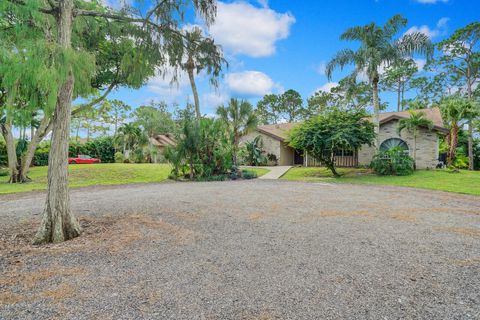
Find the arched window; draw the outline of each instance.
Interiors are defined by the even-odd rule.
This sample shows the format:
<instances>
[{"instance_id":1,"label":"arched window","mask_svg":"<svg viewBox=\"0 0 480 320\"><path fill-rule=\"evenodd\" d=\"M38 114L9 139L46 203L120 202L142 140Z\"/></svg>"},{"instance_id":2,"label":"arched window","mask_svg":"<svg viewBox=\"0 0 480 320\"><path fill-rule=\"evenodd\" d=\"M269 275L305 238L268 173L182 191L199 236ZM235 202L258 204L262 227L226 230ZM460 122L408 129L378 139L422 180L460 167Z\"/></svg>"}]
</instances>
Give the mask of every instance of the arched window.
<instances>
[{"instance_id":1,"label":"arched window","mask_svg":"<svg viewBox=\"0 0 480 320\"><path fill-rule=\"evenodd\" d=\"M381 143L380 148L381 151L383 151L396 147L398 147L404 150L404 151L408 151L410 149L409 148L407 144L404 140L397 138L390 138Z\"/></svg>"}]
</instances>

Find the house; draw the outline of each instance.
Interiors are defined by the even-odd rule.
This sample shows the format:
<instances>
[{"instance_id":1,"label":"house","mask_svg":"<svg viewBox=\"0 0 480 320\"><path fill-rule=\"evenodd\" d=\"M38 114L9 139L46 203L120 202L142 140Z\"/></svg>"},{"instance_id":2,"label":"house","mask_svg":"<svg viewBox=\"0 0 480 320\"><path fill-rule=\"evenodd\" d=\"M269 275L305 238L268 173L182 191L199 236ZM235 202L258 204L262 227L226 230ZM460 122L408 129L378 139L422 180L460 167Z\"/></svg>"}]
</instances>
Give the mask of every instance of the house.
<instances>
[{"instance_id":1,"label":"house","mask_svg":"<svg viewBox=\"0 0 480 320\"><path fill-rule=\"evenodd\" d=\"M160 157L154 156L153 162L163 161L164 160L163 156L165 149L169 146L175 146L176 142L172 134L164 134L162 135L157 135L149 139L151 145L154 146L158 149L158 155L160 155Z\"/></svg>"},{"instance_id":2,"label":"house","mask_svg":"<svg viewBox=\"0 0 480 320\"><path fill-rule=\"evenodd\" d=\"M288 136L289 132L297 123L282 123L280 124L264 125L260 126L254 131L243 137L242 136L241 144L251 140L260 135L263 145L262 147L267 155L275 155L278 161L278 165L298 165L313 166L320 165L314 158L310 157L302 151L294 149L288 145ZM417 168L423 169L428 168L433 168L438 164L439 150L439 143L440 137L448 133L443 123L440 111L438 108L415 110L417 112L421 111L425 113L427 118L433 122L434 126L431 131L427 128L420 128L417 137L417 145L416 162ZM397 146L407 150L413 157L413 134L404 129L399 136L397 131L399 120L410 116L408 111L402 111L400 112L389 112L380 114L380 124L378 140L380 149L382 150ZM364 145L358 150L351 151L339 150L335 156L337 166L342 167L350 167L365 166L369 165L375 154L375 146Z\"/></svg>"}]
</instances>

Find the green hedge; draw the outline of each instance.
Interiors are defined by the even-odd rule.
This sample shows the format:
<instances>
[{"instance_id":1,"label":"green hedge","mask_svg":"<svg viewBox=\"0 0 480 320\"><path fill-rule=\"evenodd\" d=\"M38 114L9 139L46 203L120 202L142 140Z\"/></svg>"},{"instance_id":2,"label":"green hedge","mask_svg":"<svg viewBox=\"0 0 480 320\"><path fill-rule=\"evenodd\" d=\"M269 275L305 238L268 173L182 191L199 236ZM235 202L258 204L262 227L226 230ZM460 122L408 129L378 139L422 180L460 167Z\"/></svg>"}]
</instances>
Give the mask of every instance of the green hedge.
<instances>
[{"instance_id":1,"label":"green hedge","mask_svg":"<svg viewBox=\"0 0 480 320\"><path fill-rule=\"evenodd\" d=\"M5 142L2 140L0 140L0 167L8 166L8 163L6 146Z\"/></svg>"}]
</instances>

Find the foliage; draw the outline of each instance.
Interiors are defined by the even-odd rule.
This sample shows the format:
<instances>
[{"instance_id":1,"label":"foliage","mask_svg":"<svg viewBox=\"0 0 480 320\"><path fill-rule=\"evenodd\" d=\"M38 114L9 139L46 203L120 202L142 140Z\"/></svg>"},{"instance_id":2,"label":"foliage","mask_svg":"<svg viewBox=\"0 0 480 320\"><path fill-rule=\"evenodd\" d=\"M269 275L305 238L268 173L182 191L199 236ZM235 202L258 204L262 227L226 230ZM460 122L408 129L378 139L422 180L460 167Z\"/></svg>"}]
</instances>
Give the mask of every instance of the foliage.
<instances>
[{"instance_id":1,"label":"foliage","mask_svg":"<svg viewBox=\"0 0 480 320\"><path fill-rule=\"evenodd\" d=\"M335 169L335 164L334 155L336 151L343 150L356 150L364 144L371 145L375 138L373 124L365 118L367 114L363 111L333 109L318 116L314 117L307 120L303 123L294 127L290 133L289 144L293 148L306 151L312 156L324 164L331 170L334 175L338 175Z\"/></svg>"},{"instance_id":2,"label":"foliage","mask_svg":"<svg viewBox=\"0 0 480 320\"><path fill-rule=\"evenodd\" d=\"M37 148L34 155L33 164L35 166L46 166L48 165L48 161L50 149L50 142L42 142Z\"/></svg>"},{"instance_id":3,"label":"foliage","mask_svg":"<svg viewBox=\"0 0 480 320\"><path fill-rule=\"evenodd\" d=\"M125 159L124 155L120 152L116 152L114 156L115 162L116 163L124 163Z\"/></svg>"},{"instance_id":4,"label":"foliage","mask_svg":"<svg viewBox=\"0 0 480 320\"><path fill-rule=\"evenodd\" d=\"M357 110L362 109L366 110L371 105L372 99L372 93L371 86L366 82L356 82L358 81L350 76L339 81L338 85L331 88L329 92L323 91L321 90L314 93L307 101L307 109L306 113L307 117L320 114L326 110L333 108L346 109L352 109ZM380 109L383 110L387 107L387 103L380 103Z\"/></svg>"},{"instance_id":5,"label":"foliage","mask_svg":"<svg viewBox=\"0 0 480 320\"><path fill-rule=\"evenodd\" d=\"M379 151L374 157L370 165L371 168L379 175L394 175L403 176L412 174L414 171L414 160L403 150L399 148L393 148L383 151Z\"/></svg>"},{"instance_id":6,"label":"foliage","mask_svg":"<svg viewBox=\"0 0 480 320\"><path fill-rule=\"evenodd\" d=\"M401 58L385 68L385 72L381 78L381 87L386 90L394 91L397 95L397 111L403 110L406 106L404 98L404 94L411 89L412 81L414 76L418 71L418 67L413 59L407 59Z\"/></svg>"},{"instance_id":7,"label":"foliage","mask_svg":"<svg viewBox=\"0 0 480 320\"><path fill-rule=\"evenodd\" d=\"M166 148L165 157L172 166L171 177L175 179L188 176L191 179L206 179L216 176L229 175L233 166L232 159L232 148L230 142L230 138L222 121L204 118L197 120L190 116L181 120L181 131L176 138L177 146Z\"/></svg>"},{"instance_id":8,"label":"foliage","mask_svg":"<svg viewBox=\"0 0 480 320\"><path fill-rule=\"evenodd\" d=\"M223 54L220 46L216 45L213 39L202 34L202 30L198 27L194 27L190 30L186 30L184 35L185 59L182 63L182 67L188 74L194 98L196 117L200 119L201 115L198 94L195 82L195 76L198 75L204 69L210 77L210 83L217 87L217 79L220 75L222 69L222 65L227 63L223 56Z\"/></svg>"},{"instance_id":9,"label":"foliage","mask_svg":"<svg viewBox=\"0 0 480 320\"><path fill-rule=\"evenodd\" d=\"M294 122L308 117L307 110L303 104L303 100L301 96L297 91L290 89L281 94L269 94L264 96L257 104L257 114L260 122L264 124L274 124L283 121Z\"/></svg>"},{"instance_id":10,"label":"foliage","mask_svg":"<svg viewBox=\"0 0 480 320\"><path fill-rule=\"evenodd\" d=\"M135 109L132 115L134 119L134 124L139 127L145 132L148 137L153 137L157 135L162 134L173 133L175 130L175 123L172 117L171 113L168 112L165 105L161 103L158 104L152 103L147 106L141 106Z\"/></svg>"},{"instance_id":11,"label":"foliage","mask_svg":"<svg viewBox=\"0 0 480 320\"><path fill-rule=\"evenodd\" d=\"M426 116L425 112L419 111L417 112L409 110L409 117L400 120L398 126L398 133L401 137L401 133L404 129L413 134L413 150L414 168L416 168L416 156L417 146L418 130L422 127L429 129L427 130L432 130L434 126L433 122Z\"/></svg>"},{"instance_id":12,"label":"foliage","mask_svg":"<svg viewBox=\"0 0 480 320\"><path fill-rule=\"evenodd\" d=\"M265 165L267 161L267 159L264 154L264 152L262 149L263 145L262 143L261 136L256 136L253 140L246 143L245 146L245 156L244 160L246 165L254 166L258 166Z\"/></svg>"},{"instance_id":13,"label":"foliage","mask_svg":"<svg viewBox=\"0 0 480 320\"><path fill-rule=\"evenodd\" d=\"M0 177L4 176L8 176L9 174L9 170L6 168L1 168L0 166Z\"/></svg>"},{"instance_id":14,"label":"foliage","mask_svg":"<svg viewBox=\"0 0 480 320\"><path fill-rule=\"evenodd\" d=\"M0 167L5 166L7 166L8 159L7 158L7 151L5 141L4 143L3 139L0 139Z\"/></svg>"},{"instance_id":15,"label":"foliage","mask_svg":"<svg viewBox=\"0 0 480 320\"><path fill-rule=\"evenodd\" d=\"M360 74L365 74L369 80L372 90L372 101L373 101L375 132L379 131L379 119L378 115L380 110L379 94L380 68L386 65L390 65L396 61L414 54L421 54L426 56L428 61L433 55L433 47L428 36L421 32L415 32L404 34L400 39L395 39L395 35L407 24L407 20L399 15L395 15L388 20L383 26L378 26L373 22L364 26L357 26L347 29L341 36L341 40L356 41L360 42L359 48L355 51L351 49L345 49L338 52L330 62L326 65L326 73L329 79L332 79L333 70L338 67L342 69L346 66L352 64L354 65L354 69L349 78L356 79Z\"/></svg>"},{"instance_id":16,"label":"foliage","mask_svg":"<svg viewBox=\"0 0 480 320\"><path fill-rule=\"evenodd\" d=\"M239 100L232 98L227 106L222 106L218 107L216 112L220 119L224 123L232 148L232 162L236 167L238 164L237 157L239 148L240 138L256 128L258 120L251 104L245 100Z\"/></svg>"},{"instance_id":17,"label":"foliage","mask_svg":"<svg viewBox=\"0 0 480 320\"><path fill-rule=\"evenodd\" d=\"M257 173L255 171L247 170L242 170L242 178L247 180L254 179L258 177Z\"/></svg>"}]
</instances>

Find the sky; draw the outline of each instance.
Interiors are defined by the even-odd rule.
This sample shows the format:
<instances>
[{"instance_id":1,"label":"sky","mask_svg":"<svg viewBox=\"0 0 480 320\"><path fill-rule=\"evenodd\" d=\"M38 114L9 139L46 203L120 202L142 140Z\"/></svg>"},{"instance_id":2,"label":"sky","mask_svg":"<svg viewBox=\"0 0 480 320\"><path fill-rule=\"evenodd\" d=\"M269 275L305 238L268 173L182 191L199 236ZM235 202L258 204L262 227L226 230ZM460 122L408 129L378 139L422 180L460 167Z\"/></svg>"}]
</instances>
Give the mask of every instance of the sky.
<instances>
[{"instance_id":1,"label":"sky","mask_svg":"<svg viewBox=\"0 0 480 320\"><path fill-rule=\"evenodd\" d=\"M246 99L255 104L263 95L271 93L281 93L289 89L297 90L305 100L317 90L328 90L347 74L348 70L335 72L332 79L328 79L324 72L324 67L337 51L346 48L356 48L356 43L339 40L341 33L351 26L368 24L373 21L382 26L392 15L399 14L408 19L408 25L398 35L411 31L420 31L426 33L434 43L446 38L456 30L480 18L480 0L293 0L269 0L231 1L219 1L216 21L207 31L222 48L230 66L224 71L217 88L211 87L206 76L202 74L197 76L202 114L213 115L216 107L227 102L232 97ZM135 108L152 100L183 106L193 101L187 76L181 78L178 85L170 86L170 79L157 76L150 79L145 86L138 90L121 88L111 94L110 98L120 99ZM389 103L388 112L396 109L394 93L381 93L381 99ZM418 66L422 67L424 63L423 57L415 57ZM200 24L201 21L186 21L190 24Z\"/></svg>"}]
</instances>

